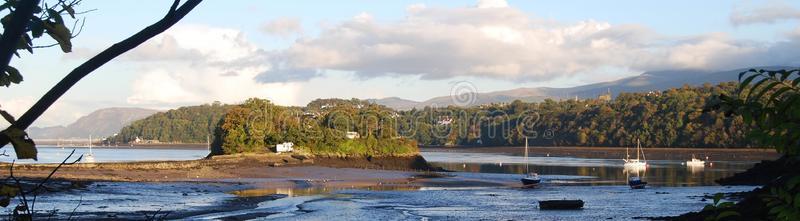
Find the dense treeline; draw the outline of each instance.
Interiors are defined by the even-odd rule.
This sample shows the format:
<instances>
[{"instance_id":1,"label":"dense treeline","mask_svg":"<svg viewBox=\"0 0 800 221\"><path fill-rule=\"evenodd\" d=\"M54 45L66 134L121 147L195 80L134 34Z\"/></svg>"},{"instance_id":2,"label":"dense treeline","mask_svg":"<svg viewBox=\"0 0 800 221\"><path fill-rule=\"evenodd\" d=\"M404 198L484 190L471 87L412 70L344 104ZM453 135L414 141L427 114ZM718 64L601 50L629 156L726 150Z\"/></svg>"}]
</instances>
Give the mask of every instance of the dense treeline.
<instances>
[{"instance_id":1,"label":"dense treeline","mask_svg":"<svg viewBox=\"0 0 800 221\"><path fill-rule=\"evenodd\" d=\"M117 136L110 138L114 141L122 143L128 143L134 141L137 137L143 140L158 140L159 142L180 143L206 143L208 136L212 136L215 128L222 117L233 105L225 105L218 102L196 106L182 107L164 112L158 113L143 119L136 121L125 127L119 132Z\"/></svg>"},{"instance_id":2,"label":"dense treeline","mask_svg":"<svg viewBox=\"0 0 800 221\"><path fill-rule=\"evenodd\" d=\"M753 144L745 138L748 128L740 117L725 117L723 112L705 109L718 100L718 94L734 92L736 84L732 82L713 86L709 84L694 88L686 86L657 92L635 93L621 93L613 101L603 101L595 99L554 101L550 99L540 103L527 103L516 101L509 104L484 105L480 107L463 108L459 107L431 108L401 112L405 119L414 119L411 123L401 125L412 129L400 129L409 133L404 135L415 138L422 145L481 145L490 146L523 145L526 135L531 145L550 146L624 146L635 145L636 139L640 139L643 145L659 147L747 147Z\"/></svg>"},{"instance_id":3,"label":"dense treeline","mask_svg":"<svg viewBox=\"0 0 800 221\"><path fill-rule=\"evenodd\" d=\"M522 145L527 136L531 145L548 146L631 146L639 139L645 147L747 147L755 145L745 138L749 128L739 116L725 117L723 113L706 108L718 100L719 94L731 94L736 88L736 84L732 82L718 85L706 84L700 87L685 87L642 93L621 93L612 101L594 99L554 101L549 99L538 103L513 102L509 104L496 104L471 107L448 107L403 111L397 111L361 100L318 99L303 107L282 107L260 99L251 99L240 105L224 105L216 104L181 108L140 120L123 129L117 139L126 142L138 136L144 139L156 139L162 142L205 142L206 135L214 131L216 141L220 146L219 153L245 152L259 150L284 142L292 142L312 152L331 154L346 154L355 153L372 154L392 152L403 153L416 150L406 149L405 145L412 140L421 145L471 145L494 146ZM359 139L346 139L346 132L357 132Z\"/></svg>"},{"instance_id":4,"label":"dense treeline","mask_svg":"<svg viewBox=\"0 0 800 221\"><path fill-rule=\"evenodd\" d=\"M295 149L316 155L361 156L404 156L418 153L416 142L398 136L394 126L390 122L399 116L392 110L382 106L358 100L322 99L311 102L305 107L286 107L275 105L264 99L251 98L242 104L231 108L220 122L216 130L212 154L226 154L248 152L267 152L276 145L286 142L293 142Z\"/></svg>"}]
</instances>

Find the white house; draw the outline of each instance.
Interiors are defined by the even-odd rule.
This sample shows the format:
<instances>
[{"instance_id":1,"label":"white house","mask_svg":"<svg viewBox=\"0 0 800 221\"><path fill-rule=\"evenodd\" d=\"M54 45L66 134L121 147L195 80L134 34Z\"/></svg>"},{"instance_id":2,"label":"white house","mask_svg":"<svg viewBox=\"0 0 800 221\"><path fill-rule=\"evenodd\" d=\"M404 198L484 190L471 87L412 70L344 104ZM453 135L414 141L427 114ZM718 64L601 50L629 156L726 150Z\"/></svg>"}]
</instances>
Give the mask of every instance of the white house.
<instances>
[{"instance_id":1,"label":"white house","mask_svg":"<svg viewBox=\"0 0 800 221\"><path fill-rule=\"evenodd\" d=\"M295 145L291 142L283 142L285 143L277 144L276 146L276 150L278 153L291 152L293 151L293 145Z\"/></svg>"},{"instance_id":2,"label":"white house","mask_svg":"<svg viewBox=\"0 0 800 221\"><path fill-rule=\"evenodd\" d=\"M347 131L349 132L346 132L346 137L349 139L355 139L360 138L360 137L359 133L351 131Z\"/></svg>"},{"instance_id":3,"label":"white house","mask_svg":"<svg viewBox=\"0 0 800 221\"><path fill-rule=\"evenodd\" d=\"M450 125L452 123L453 119L449 117L443 117L445 118L440 118L439 122L438 120L437 123L437 124L442 125Z\"/></svg>"}]
</instances>

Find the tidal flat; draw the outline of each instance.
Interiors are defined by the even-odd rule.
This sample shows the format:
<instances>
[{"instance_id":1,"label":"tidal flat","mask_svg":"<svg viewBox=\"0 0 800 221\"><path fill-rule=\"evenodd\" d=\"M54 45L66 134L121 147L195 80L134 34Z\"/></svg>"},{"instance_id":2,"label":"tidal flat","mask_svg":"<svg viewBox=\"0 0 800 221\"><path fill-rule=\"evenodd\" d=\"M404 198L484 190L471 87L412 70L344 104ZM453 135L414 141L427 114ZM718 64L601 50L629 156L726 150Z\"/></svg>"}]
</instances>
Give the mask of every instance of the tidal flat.
<instances>
[{"instance_id":1,"label":"tidal flat","mask_svg":"<svg viewBox=\"0 0 800 221\"><path fill-rule=\"evenodd\" d=\"M734 193L752 190L755 186L718 186L712 180L745 170L757 161L752 159L728 159L712 161L713 165L701 169L684 166L679 159L652 159L652 166L641 174L652 184L643 190L632 190L625 183L627 172L622 168L620 159L538 155L529 159L530 169L542 174L543 184L536 188L521 188L519 182L525 167L524 158L512 152L469 151L424 149L421 154L432 166L445 170L437 172L389 169L390 165L374 164L372 169L349 168L342 162L295 160L290 156L241 156L235 162L229 158L220 158L218 163L198 163L191 160L175 161L162 168L145 168L150 162L100 164L63 170L57 173L58 182L83 182L87 185L40 194L35 207L40 217L92 219L143 219L149 217L184 220L328 220L332 217L342 220L483 220L596 220L601 219L626 220L647 217L673 216L700 209L710 203L709 197L716 193ZM586 203L584 209L575 211L539 211L537 201L549 199L583 199ZM30 165L28 173L34 177L46 170ZM128 177L129 180L106 180L113 176Z\"/></svg>"}]
</instances>

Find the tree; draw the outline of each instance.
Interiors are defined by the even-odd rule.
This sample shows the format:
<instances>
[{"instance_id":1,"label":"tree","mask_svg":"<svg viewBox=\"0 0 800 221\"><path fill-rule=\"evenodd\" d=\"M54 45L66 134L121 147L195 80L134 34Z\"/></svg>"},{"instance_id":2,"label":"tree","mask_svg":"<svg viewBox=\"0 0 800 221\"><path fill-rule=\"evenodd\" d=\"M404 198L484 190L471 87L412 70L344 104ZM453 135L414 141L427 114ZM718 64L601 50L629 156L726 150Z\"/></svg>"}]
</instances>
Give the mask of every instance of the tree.
<instances>
[{"instance_id":1,"label":"tree","mask_svg":"<svg viewBox=\"0 0 800 221\"><path fill-rule=\"evenodd\" d=\"M751 69L740 74L741 82L735 95L720 95L720 101L715 107L724 111L728 116L735 115L741 116L745 124L755 125L749 136L764 145L773 147L778 151L791 157L798 156L800 152L800 129L800 75L800 69L771 71Z\"/></svg>"},{"instance_id":2,"label":"tree","mask_svg":"<svg viewBox=\"0 0 800 221\"><path fill-rule=\"evenodd\" d=\"M182 6L179 0L174 0L166 15L160 20L122 41L111 46L74 69L53 87L19 118L15 120L10 114L3 112L3 117L12 124L0 134L0 148L11 142L15 150L19 159L37 159L37 152L34 142L29 138L24 130L28 127L67 91L84 77L113 59L138 46L153 37L165 31L179 21L203 0L187 0ZM18 47L13 47L21 41L28 41L27 34L23 35L26 30L30 30L33 36L40 35L38 29L30 28L25 24L37 24L29 21L35 16L38 0L24 0L16 1L6 0L7 7L14 7L18 10L10 10L10 21L8 26L4 25L5 30L0 43L0 60L0 68L7 68L11 56ZM46 15L53 19L40 19L48 34L58 42L64 52L71 51L71 43L66 39L70 31L64 31L63 21L59 22L60 14L56 11L48 9ZM62 8L66 13L75 14L71 6Z\"/></svg>"},{"instance_id":3,"label":"tree","mask_svg":"<svg viewBox=\"0 0 800 221\"><path fill-rule=\"evenodd\" d=\"M748 135L763 145L775 148L779 152L785 155L782 159L781 165L789 168L780 168L781 174L763 188L763 193L755 196L757 202L762 202L762 209L755 215L762 219L777 220L800 220L800 173L797 169L798 159L800 155L800 104L800 69L786 70L760 70L752 69L739 74L740 83L733 95L721 94L718 103L712 108L723 110L729 116L741 116L745 123L754 126ZM737 211L714 209L708 217L719 217L726 213L740 215ZM760 210L749 207L741 209L750 213ZM769 170L776 170L776 168L769 168Z\"/></svg>"}]
</instances>

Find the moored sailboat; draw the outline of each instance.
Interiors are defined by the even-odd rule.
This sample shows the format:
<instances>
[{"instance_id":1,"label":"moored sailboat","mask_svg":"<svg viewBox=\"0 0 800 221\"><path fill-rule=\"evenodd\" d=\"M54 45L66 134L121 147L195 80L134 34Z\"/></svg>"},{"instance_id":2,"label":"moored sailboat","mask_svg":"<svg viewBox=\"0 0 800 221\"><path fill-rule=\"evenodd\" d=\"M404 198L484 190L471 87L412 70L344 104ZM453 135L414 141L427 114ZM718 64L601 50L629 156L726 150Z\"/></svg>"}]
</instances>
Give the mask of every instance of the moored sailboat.
<instances>
[{"instance_id":1,"label":"moored sailboat","mask_svg":"<svg viewBox=\"0 0 800 221\"><path fill-rule=\"evenodd\" d=\"M537 173L531 173L529 168L528 157L528 139L526 136L525 141L525 150L524 155L526 167L526 176L521 179L522 184L525 186L533 186L538 185L541 181L541 179Z\"/></svg>"},{"instance_id":2,"label":"moored sailboat","mask_svg":"<svg viewBox=\"0 0 800 221\"><path fill-rule=\"evenodd\" d=\"M704 167L705 165L705 161L703 160L697 159L693 154L691 160L685 162L687 166L692 167Z\"/></svg>"},{"instance_id":3,"label":"moored sailboat","mask_svg":"<svg viewBox=\"0 0 800 221\"><path fill-rule=\"evenodd\" d=\"M643 170L647 168L646 158L641 148L639 139L637 139L637 146L636 150L637 154L635 159L630 158L630 154L628 153L628 149L626 146L626 158L622 160L624 160L624 166L626 169Z\"/></svg>"},{"instance_id":4,"label":"moored sailboat","mask_svg":"<svg viewBox=\"0 0 800 221\"><path fill-rule=\"evenodd\" d=\"M90 134L89 141L88 145L89 153L83 156L83 161L87 163L93 163L96 161L92 151L92 137Z\"/></svg>"}]
</instances>

